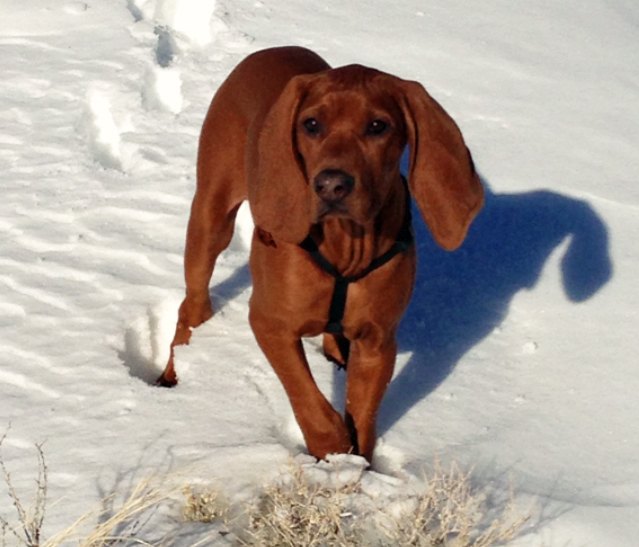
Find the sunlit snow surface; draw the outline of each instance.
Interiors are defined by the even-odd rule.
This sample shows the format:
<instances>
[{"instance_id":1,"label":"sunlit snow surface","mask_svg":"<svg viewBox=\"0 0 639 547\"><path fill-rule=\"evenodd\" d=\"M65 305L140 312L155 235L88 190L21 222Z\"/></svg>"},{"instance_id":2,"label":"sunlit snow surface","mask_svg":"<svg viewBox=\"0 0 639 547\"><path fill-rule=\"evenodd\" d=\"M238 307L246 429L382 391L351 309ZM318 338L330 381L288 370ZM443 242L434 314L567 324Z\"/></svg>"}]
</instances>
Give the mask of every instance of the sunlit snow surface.
<instances>
[{"instance_id":1,"label":"sunlit snow surface","mask_svg":"<svg viewBox=\"0 0 639 547\"><path fill-rule=\"evenodd\" d=\"M191 345L177 350L179 388L164 391L151 385L164 363L183 286L181 264L185 228L194 185L194 164L199 130L211 96L233 66L248 53L271 45L296 44L313 48L334 65L357 62L422 82L459 123L488 190L487 204L462 249L451 255L436 248L420 220L415 220L420 266L413 302L402 324L397 371L380 414L376 471L409 483L437 458L473 468L476 482L513 487L523 505L532 507L533 517L516 545L634 546L639 536L639 364L637 360L639 174L639 7L627 1L541 3L481 2L323 2L312 7L302 1L92 0L1 0L0 21L0 430L12 426L1 450L18 492L31 492L36 469L34 443L44 442L50 476L46 532L58 531L112 492L123 494L136 479L154 473L183 472L188 479L219 481L230 497L244 495L263 483L304 448L283 391L253 340L246 318L250 284L246 263L252 221L243 210L232 245L219 260L212 289L219 313L195 332ZM343 394L343 377L320 357L317 340L306 344L317 380L339 407ZM0 486L0 517L14 510Z\"/></svg>"}]
</instances>

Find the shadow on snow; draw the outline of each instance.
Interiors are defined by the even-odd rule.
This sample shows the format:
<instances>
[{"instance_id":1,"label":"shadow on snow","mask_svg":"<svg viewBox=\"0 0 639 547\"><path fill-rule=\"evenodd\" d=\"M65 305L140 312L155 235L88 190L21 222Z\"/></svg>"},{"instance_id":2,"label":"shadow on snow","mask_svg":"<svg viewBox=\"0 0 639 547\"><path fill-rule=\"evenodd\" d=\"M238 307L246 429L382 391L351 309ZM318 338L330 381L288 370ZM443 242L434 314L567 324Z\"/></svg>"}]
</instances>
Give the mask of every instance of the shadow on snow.
<instances>
[{"instance_id":1,"label":"shadow on snow","mask_svg":"<svg viewBox=\"0 0 639 547\"><path fill-rule=\"evenodd\" d=\"M568 237L569 243L561 262L562 281L566 297L573 303L582 302L596 293L612 276L612 267L609 255L607 230L595 211L585 202L546 190L515 194L493 194L485 181L486 201L484 208L473 224L466 240L461 248L452 253L439 249L415 209L413 222L418 258L418 269L412 300L400 326L398 337L399 350L413 352L410 360L389 386L379 418L379 434L385 432L418 401L426 396L444 380L464 354L477 344L505 319L513 296L522 289L529 289L534 286L547 259L554 249Z\"/></svg>"},{"instance_id":2,"label":"shadow on snow","mask_svg":"<svg viewBox=\"0 0 639 547\"><path fill-rule=\"evenodd\" d=\"M561 263L563 287L568 300L575 303L585 301L597 292L612 276L612 268L608 246L608 235L604 223L586 202L545 190L516 194L493 194L484 180L486 199L484 208L473 224L462 247L454 252L446 252L436 245L417 210L412 211L418 260L417 276L412 300L399 328L398 341L399 351L412 353L409 361L391 383L384 399L378 422L379 434L383 434L415 404L435 389L451 372L462 356L492 332L506 317L511 300L518 291L532 288L538 280L546 261L555 248L568 237L569 242ZM243 265L221 284L214 283L214 302L217 311L251 285L248 265ZM332 399L343 399L343 374L336 372ZM342 400L333 402L341 409Z\"/></svg>"}]
</instances>

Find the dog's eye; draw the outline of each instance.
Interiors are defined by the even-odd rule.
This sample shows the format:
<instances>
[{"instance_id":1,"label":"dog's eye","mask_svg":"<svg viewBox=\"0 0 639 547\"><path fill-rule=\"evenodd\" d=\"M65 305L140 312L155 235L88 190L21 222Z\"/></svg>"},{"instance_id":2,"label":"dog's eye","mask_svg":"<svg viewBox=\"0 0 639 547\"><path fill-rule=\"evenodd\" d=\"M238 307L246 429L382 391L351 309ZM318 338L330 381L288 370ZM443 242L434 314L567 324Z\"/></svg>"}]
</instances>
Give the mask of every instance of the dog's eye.
<instances>
[{"instance_id":1,"label":"dog's eye","mask_svg":"<svg viewBox=\"0 0 639 547\"><path fill-rule=\"evenodd\" d=\"M321 126L317 119L311 117L306 119L302 123L302 125L307 134L311 136L315 136L319 134L321 130Z\"/></svg>"},{"instance_id":2,"label":"dog's eye","mask_svg":"<svg viewBox=\"0 0 639 547\"><path fill-rule=\"evenodd\" d=\"M382 134L386 132L389 127L389 124L383 120L379 119L375 119L369 123L366 129L366 135L373 136L377 136Z\"/></svg>"}]
</instances>

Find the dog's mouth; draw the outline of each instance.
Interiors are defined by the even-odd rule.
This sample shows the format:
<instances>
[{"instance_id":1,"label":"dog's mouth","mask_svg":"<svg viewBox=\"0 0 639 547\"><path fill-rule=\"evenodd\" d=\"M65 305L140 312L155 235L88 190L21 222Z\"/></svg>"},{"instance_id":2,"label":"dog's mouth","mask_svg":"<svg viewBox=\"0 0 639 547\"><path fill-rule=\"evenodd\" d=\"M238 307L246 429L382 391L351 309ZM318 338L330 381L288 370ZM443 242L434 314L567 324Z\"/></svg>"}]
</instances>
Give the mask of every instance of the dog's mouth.
<instances>
[{"instance_id":1,"label":"dog's mouth","mask_svg":"<svg viewBox=\"0 0 639 547\"><path fill-rule=\"evenodd\" d=\"M316 214L315 216L316 222L321 222L330 218L337 218L354 219L348 208L343 202L333 203L323 202L323 201L318 204Z\"/></svg>"},{"instance_id":2,"label":"dog's mouth","mask_svg":"<svg viewBox=\"0 0 639 547\"><path fill-rule=\"evenodd\" d=\"M376 203L367 203L365 207L360 203L355 203L345 200L339 202L329 203L331 202L320 201L316 203L313 223L320 223L327 220L334 219L340 219L352 221L361 225L366 224L376 217L381 207Z\"/></svg>"}]
</instances>

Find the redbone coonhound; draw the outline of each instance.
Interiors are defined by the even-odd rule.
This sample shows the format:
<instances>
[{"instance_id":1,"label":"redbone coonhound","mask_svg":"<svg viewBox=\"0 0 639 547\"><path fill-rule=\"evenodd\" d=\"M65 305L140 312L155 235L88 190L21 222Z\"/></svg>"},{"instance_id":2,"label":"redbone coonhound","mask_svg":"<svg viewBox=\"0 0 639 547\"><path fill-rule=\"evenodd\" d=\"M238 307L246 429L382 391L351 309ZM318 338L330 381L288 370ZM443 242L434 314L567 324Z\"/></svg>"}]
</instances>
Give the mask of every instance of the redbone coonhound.
<instances>
[{"instance_id":1,"label":"redbone coonhound","mask_svg":"<svg viewBox=\"0 0 639 547\"><path fill-rule=\"evenodd\" d=\"M301 47L282 47L256 52L240 63L216 92L203 125L199 146L196 189L187 232L185 256L186 295L181 305L169 361L158 383L169 387L177 382L172 348L189 342L191 330L213 316L208 287L217 256L229 245L239 204L248 199L255 225L250 258L253 285L249 321L258 343L285 388L310 453L320 459L331 453L358 453L371 461L375 442L375 421L381 399L393 372L396 353L396 329L411 296L415 273L415 250L411 243L409 191L438 244L451 251L460 245L483 202L483 191L458 126L420 84L356 64L333 69L318 55ZM323 350L329 359L347 367L345 416L338 413L315 385L300 338L323 334ZM410 150L408 184L403 180L398 166L406 144Z\"/></svg>"}]
</instances>

